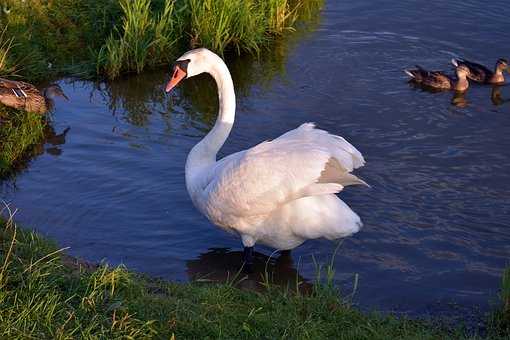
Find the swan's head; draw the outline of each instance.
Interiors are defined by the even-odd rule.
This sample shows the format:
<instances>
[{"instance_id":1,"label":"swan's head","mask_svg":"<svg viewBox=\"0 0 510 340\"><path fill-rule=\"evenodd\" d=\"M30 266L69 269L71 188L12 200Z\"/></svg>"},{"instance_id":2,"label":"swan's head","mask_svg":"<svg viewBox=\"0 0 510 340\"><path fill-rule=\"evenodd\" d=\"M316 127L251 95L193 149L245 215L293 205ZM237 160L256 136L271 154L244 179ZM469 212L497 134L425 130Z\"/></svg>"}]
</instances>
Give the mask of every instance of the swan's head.
<instances>
[{"instance_id":1,"label":"swan's head","mask_svg":"<svg viewBox=\"0 0 510 340\"><path fill-rule=\"evenodd\" d=\"M223 63L220 57L206 48L199 48L197 49L191 50L182 55L175 63L173 69L172 76L166 87L166 92L170 92L175 87L184 79L192 77L205 72L210 72L211 70L218 62Z\"/></svg>"}]
</instances>

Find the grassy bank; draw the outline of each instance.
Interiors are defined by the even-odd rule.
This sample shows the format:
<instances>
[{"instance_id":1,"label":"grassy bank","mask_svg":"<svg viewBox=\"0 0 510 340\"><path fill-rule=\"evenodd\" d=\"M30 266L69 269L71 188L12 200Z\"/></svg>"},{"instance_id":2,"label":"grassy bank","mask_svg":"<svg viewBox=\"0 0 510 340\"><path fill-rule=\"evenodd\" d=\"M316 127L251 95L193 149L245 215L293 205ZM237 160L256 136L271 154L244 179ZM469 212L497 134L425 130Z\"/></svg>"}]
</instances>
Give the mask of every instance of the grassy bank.
<instances>
[{"instance_id":1,"label":"grassy bank","mask_svg":"<svg viewBox=\"0 0 510 340\"><path fill-rule=\"evenodd\" d=\"M34 233L21 230L10 221L0 221L0 338L52 338L56 339L79 338L158 338L162 339L201 338L266 338L315 339L329 338L342 339L426 339L467 338L459 331L446 330L436 325L374 314L364 315L342 300L331 286L316 285L311 294L305 296L280 288L269 286L267 291L261 293L239 290L232 284L175 284L146 278L121 268L95 267L62 257L62 253L54 244ZM491 329L488 338L504 338L505 333Z\"/></svg>"},{"instance_id":2,"label":"grassy bank","mask_svg":"<svg viewBox=\"0 0 510 340\"><path fill-rule=\"evenodd\" d=\"M4 107L0 107L0 178L4 177L23 166L23 160L30 158L34 146L42 141L46 124L45 118L39 114L22 112Z\"/></svg>"},{"instance_id":3,"label":"grassy bank","mask_svg":"<svg viewBox=\"0 0 510 340\"><path fill-rule=\"evenodd\" d=\"M296 27L300 18L308 20L317 15L323 0L251 0L239 2L235 0L87 0L77 2L70 0L40 1L36 0L4 0L0 18L1 28L4 32L0 37L0 76L18 76L31 81L62 75L85 77L103 77L114 78L123 73L132 72L138 73L147 68L169 64L181 53L190 48L200 46L207 47L221 54L228 52L240 53L244 52L257 53L269 45L274 38Z\"/></svg>"},{"instance_id":4,"label":"grassy bank","mask_svg":"<svg viewBox=\"0 0 510 340\"><path fill-rule=\"evenodd\" d=\"M61 76L72 76L82 78L116 78L125 73L139 73L146 69L171 64L183 51L200 46L207 47L219 53L249 53L257 55L264 49L270 46L272 41L287 31L291 31L299 24L299 20L310 21L317 16L323 0L193 0L85 0L81 1L63 0L46 1L34 0L2 0L0 4L0 77L25 80L33 82ZM0 178L13 171L27 156L33 144L41 141L43 121L33 114L26 115L2 107L0 109Z\"/></svg>"}]
</instances>

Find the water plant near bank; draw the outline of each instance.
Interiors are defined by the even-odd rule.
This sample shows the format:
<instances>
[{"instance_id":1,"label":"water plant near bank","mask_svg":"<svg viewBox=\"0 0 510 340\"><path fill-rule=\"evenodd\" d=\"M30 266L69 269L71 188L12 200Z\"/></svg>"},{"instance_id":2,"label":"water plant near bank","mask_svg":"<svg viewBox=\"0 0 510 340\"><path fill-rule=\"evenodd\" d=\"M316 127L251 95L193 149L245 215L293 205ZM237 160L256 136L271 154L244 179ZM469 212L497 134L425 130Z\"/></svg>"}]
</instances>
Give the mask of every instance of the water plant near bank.
<instances>
[{"instance_id":1,"label":"water plant near bank","mask_svg":"<svg viewBox=\"0 0 510 340\"><path fill-rule=\"evenodd\" d=\"M129 1L125 0L120 2L123 14L122 26L109 36L98 53L97 72L106 74L111 79L116 77L123 72L134 72L139 73L146 68L170 63L174 50L174 46L180 38L182 27L182 18L175 11L175 2L171 0L166 0L162 9L159 13L152 13L150 0Z\"/></svg>"}]
</instances>

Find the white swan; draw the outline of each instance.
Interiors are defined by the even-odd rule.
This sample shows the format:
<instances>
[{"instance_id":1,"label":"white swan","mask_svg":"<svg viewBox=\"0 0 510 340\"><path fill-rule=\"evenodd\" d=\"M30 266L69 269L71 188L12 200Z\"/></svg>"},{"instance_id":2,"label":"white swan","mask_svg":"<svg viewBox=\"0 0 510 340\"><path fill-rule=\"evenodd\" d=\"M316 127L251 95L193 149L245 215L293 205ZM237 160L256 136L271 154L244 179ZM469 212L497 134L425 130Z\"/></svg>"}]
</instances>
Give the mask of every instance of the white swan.
<instances>
[{"instance_id":1,"label":"white swan","mask_svg":"<svg viewBox=\"0 0 510 340\"><path fill-rule=\"evenodd\" d=\"M274 140L263 142L250 149L238 152L217 161L215 157L230 133L234 120L236 103L233 83L228 68L220 57L207 49L201 48L187 52L176 61L172 77L165 89L170 92L181 80L206 72L213 77L218 87L219 105L219 114L213 129L191 150L186 161L185 172L187 190L196 208L212 222L221 228L240 235L244 248L244 258L247 265L251 265L253 245L257 242L282 250L290 250L302 244L305 240L323 237L331 240L348 236L359 231L362 225L359 216L335 195L348 185L367 184L350 173L353 169L363 166L365 162L360 152L343 138L315 128L312 123L306 123Z\"/></svg>"}]
</instances>

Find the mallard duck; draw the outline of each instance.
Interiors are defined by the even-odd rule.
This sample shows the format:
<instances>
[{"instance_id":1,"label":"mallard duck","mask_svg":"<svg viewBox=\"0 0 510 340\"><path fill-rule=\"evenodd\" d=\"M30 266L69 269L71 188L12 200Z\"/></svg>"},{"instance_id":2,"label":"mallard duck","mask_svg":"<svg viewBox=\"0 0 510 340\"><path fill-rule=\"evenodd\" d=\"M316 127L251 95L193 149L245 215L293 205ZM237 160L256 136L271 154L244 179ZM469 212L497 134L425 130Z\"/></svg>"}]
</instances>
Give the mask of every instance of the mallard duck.
<instances>
[{"instance_id":1,"label":"mallard duck","mask_svg":"<svg viewBox=\"0 0 510 340\"><path fill-rule=\"evenodd\" d=\"M469 78L474 81L479 83L492 84L501 84L505 82L503 71L505 70L510 73L510 68L508 62L508 60L501 58L497 60L494 71L492 71L486 67L482 65L477 63L471 62L465 59L455 59L454 57L451 61L453 65L457 67L461 65L467 67L470 71Z\"/></svg>"},{"instance_id":2,"label":"mallard duck","mask_svg":"<svg viewBox=\"0 0 510 340\"><path fill-rule=\"evenodd\" d=\"M16 81L0 78L0 102L6 106L21 110L42 114L44 114L49 111L52 106L52 99L58 96L68 99L68 98L58 84L52 84L40 92L34 85L20 81Z\"/></svg>"},{"instance_id":3,"label":"mallard duck","mask_svg":"<svg viewBox=\"0 0 510 340\"><path fill-rule=\"evenodd\" d=\"M463 92L467 90L469 86L469 83L467 77L470 71L467 67L461 65L456 68L457 79L452 78L441 71L429 71L417 65L416 64L416 69L404 70L411 78L411 81L418 84L432 89L443 90L454 90L459 92Z\"/></svg>"}]
</instances>

